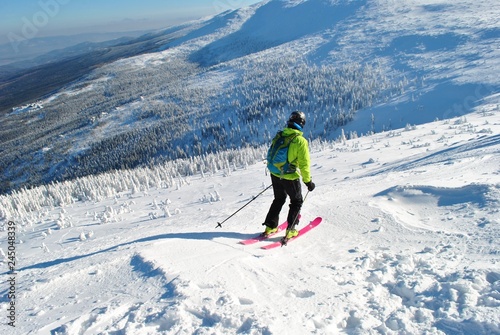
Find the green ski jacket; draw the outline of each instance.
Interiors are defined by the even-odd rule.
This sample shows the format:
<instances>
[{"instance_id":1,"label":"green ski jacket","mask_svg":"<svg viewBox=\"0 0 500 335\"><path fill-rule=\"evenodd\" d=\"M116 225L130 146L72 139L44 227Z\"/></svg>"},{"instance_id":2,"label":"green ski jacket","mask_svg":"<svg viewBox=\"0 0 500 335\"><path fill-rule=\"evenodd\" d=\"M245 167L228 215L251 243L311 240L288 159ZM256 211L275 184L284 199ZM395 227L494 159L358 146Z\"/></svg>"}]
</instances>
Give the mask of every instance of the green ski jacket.
<instances>
[{"instance_id":1,"label":"green ski jacket","mask_svg":"<svg viewBox=\"0 0 500 335\"><path fill-rule=\"evenodd\" d=\"M288 160L290 164L292 164L298 168L296 172L288 174L279 174L271 173L280 178L288 180L295 180L301 177L303 182L307 183L311 181L310 164L310 156L309 152L308 141L302 136L303 132L296 129L286 127L283 131L283 136L290 136L294 134L299 134L291 142L289 146L288 153Z\"/></svg>"}]
</instances>

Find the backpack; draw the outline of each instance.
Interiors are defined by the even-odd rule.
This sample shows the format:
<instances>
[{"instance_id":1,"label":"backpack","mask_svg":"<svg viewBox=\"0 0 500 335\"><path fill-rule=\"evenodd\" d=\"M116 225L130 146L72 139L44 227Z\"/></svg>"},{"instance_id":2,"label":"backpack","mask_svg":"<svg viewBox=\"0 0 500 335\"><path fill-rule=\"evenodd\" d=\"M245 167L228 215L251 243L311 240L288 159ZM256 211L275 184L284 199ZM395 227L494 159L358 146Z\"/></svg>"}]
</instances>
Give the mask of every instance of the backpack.
<instances>
[{"instance_id":1,"label":"backpack","mask_svg":"<svg viewBox=\"0 0 500 335\"><path fill-rule=\"evenodd\" d=\"M280 175L293 173L296 171L296 167L288 161L288 151L290 143L300 134L293 134L289 136L284 136L280 130L274 138L270 147L267 154L267 166L271 173L278 174Z\"/></svg>"}]
</instances>

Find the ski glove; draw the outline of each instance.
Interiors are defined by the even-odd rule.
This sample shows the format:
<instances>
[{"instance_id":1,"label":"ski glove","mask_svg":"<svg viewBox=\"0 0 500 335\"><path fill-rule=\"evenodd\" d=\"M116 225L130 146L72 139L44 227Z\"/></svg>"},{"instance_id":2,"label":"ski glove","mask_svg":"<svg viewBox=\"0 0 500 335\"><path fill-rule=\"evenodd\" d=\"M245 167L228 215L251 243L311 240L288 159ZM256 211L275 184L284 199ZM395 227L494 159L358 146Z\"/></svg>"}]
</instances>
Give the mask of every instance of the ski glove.
<instances>
[{"instance_id":1,"label":"ski glove","mask_svg":"<svg viewBox=\"0 0 500 335\"><path fill-rule=\"evenodd\" d=\"M315 188L315 184L312 181L312 180L309 182L305 183L306 187L307 185L308 191L312 192Z\"/></svg>"}]
</instances>

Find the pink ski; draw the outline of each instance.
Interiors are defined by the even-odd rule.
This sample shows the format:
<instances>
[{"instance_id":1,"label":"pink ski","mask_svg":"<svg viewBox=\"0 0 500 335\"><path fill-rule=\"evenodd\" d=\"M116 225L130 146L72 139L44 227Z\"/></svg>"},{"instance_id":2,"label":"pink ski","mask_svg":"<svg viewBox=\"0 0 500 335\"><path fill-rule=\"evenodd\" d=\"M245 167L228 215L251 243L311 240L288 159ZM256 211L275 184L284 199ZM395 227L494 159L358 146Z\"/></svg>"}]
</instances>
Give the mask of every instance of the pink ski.
<instances>
[{"instance_id":1,"label":"pink ski","mask_svg":"<svg viewBox=\"0 0 500 335\"><path fill-rule=\"evenodd\" d=\"M264 246L261 248L266 250L271 249L285 245L290 242L303 235L317 226L322 222L322 218L321 217L317 217L307 225L301 229L300 228L299 233L300 234L295 237L290 239L284 243L283 244L282 240L271 243Z\"/></svg>"},{"instance_id":2,"label":"pink ski","mask_svg":"<svg viewBox=\"0 0 500 335\"><path fill-rule=\"evenodd\" d=\"M257 236L253 237L249 239L240 241L239 243L244 245L248 245L252 244L265 240L270 237L286 229L288 225L287 221L285 221L285 222L279 225L278 228L277 232L265 236L261 234ZM299 220L301 216L299 214Z\"/></svg>"}]
</instances>

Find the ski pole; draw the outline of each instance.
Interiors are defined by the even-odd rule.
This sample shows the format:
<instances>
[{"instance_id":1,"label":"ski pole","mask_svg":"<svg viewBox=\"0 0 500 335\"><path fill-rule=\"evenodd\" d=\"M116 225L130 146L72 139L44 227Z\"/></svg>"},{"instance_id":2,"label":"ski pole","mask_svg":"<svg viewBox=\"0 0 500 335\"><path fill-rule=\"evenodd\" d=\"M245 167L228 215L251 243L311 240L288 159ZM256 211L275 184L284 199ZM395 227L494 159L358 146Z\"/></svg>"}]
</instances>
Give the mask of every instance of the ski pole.
<instances>
[{"instance_id":1,"label":"ski pole","mask_svg":"<svg viewBox=\"0 0 500 335\"><path fill-rule=\"evenodd\" d=\"M302 203L304 203L307 198L307 197L310 192L311 191L308 191L305 196ZM300 214L300 213L301 212L297 213L295 217L293 222L295 223L295 222Z\"/></svg>"},{"instance_id":2,"label":"ski pole","mask_svg":"<svg viewBox=\"0 0 500 335\"><path fill-rule=\"evenodd\" d=\"M286 245L287 245L288 240L285 235L285 237L281 239L281 247L285 246ZM294 221L294 225L295 223L300 214L300 213L301 212L297 213L295 217L293 223ZM302 203L304 203L307 198L307 197L310 192L311 191L308 191L305 196Z\"/></svg>"},{"instance_id":3,"label":"ski pole","mask_svg":"<svg viewBox=\"0 0 500 335\"><path fill-rule=\"evenodd\" d=\"M257 195L255 196L248 202L236 211L223 221L222 222L218 222L216 227L215 228L221 227L222 229L222 224L228 220L244 208L253 201L267 190L272 187L272 184L271 184Z\"/></svg>"}]
</instances>

